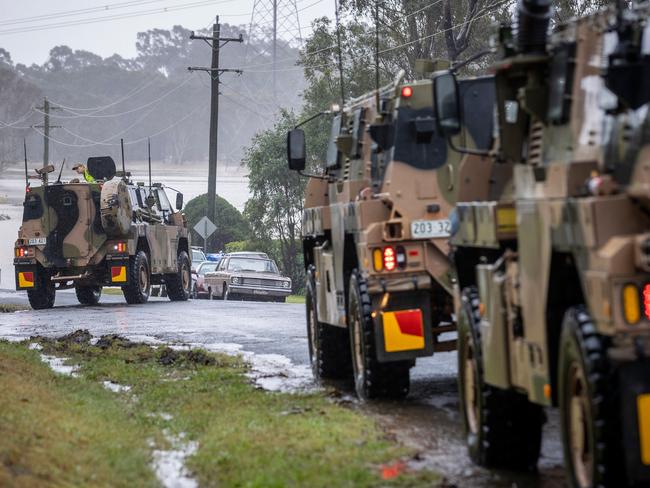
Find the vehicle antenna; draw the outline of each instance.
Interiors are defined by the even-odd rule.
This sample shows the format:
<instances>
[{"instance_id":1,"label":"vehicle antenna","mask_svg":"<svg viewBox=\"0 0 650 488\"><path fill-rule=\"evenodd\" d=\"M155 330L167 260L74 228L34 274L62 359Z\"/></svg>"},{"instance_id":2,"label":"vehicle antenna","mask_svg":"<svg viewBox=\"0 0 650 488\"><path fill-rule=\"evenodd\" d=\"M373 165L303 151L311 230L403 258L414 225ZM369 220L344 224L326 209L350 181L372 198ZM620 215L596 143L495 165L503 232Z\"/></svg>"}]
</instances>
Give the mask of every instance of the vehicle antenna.
<instances>
[{"instance_id":1,"label":"vehicle antenna","mask_svg":"<svg viewBox=\"0 0 650 488\"><path fill-rule=\"evenodd\" d=\"M380 109L380 87L379 64L379 0L375 0L375 73L376 95L376 112L379 113Z\"/></svg>"},{"instance_id":2,"label":"vehicle antenna","mask_svg":"<svg viewBox=\"0 0 650 488\"><path fill-rule=\"evenodd\" d=\"M64 158L61 165L57 180L56 182L59 183L61 182L61 178L63 169L65 164L66 159Z\"/></svg>"},{"instance_id":3,"label":"vehicle antenna","mask_svg":"<svg viewBox=\"0 0 650 488\"><path fill-rule=\"evenodd\" d=\"M341 97L341 110L345 105L345 94L343 76L342 52L341 43L341 34L339 14L339 4L338 0L335 0L336 29L337 31L338 58L338 63L340 83Z\"/></svg>"},{"instance_id":4,"label":"vehicle antenna","mask_svg":"<svg viewBox=\"0 0 650 488\"><path fill-rule=\"evenodd\" d=\"M30 184L29 181L28 169L27 156L26 140L25 137L23 141L24 143L24 164L26 183L26 189L29 189Z\"/></svg>"},{"instance_id":5,"label":"vehicle antenna","mask_svg":"<svg viewBox=\"0 0 650 488\"><path fill-rule=\"evenodd\" d=\"M122 176L125 181L126 179L125 163L124 150L124 143L122 137L120 140L121 144L121 148L122 166L122 171L123 175Z\"/></svg>"},{"instance_id":6,"label":"vehicle antenna","mask_svg":"<svg viewBox=\"0 0 650 488\"><path fill-rule=\"evenodd\" d=\"M148 161L149 181L149 189L151 190L152 185L152 181L151 162L151 151L150 138L148 138Z\"/></svg>"}]
</instances>

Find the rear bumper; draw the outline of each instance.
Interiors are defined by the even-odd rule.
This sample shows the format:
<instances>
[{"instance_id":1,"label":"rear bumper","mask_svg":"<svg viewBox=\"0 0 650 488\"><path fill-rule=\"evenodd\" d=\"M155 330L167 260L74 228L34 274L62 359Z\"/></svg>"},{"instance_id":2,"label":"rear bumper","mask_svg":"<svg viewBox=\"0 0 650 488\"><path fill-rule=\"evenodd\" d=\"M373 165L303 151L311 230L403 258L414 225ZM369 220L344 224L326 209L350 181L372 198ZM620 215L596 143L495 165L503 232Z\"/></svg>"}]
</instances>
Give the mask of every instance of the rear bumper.
<instances>
[{"instance_id":1,"label":"rear bumper","mask_svg":"<svg viewBox=\"0 0 650 488\"><path fill-rule=\"evenodd\" d=\"M34 260L14 260L15 280L16 290L27 290L38 289L43 283L43 273L50 280L54 281L59 289L70 288L75 284L107 286L124 286L128 284L129 274L129 257L125 259L119 259L107 260L97 265L80 268L60 268L56 267L46 268L40 265Z\"/></svg>"},{"instance_id":2,"label":"rear bumper","mask_svg":"<svg viewBox=\"0 0 650 488\"><path fill-rule=\"evenodd\" d=\"M273 297L285 297L291 294L291 288L274 288L258 286L251 286L235 285L231 284L228 288L230 293L234 293L239 295L253 297L262 297L266 296Z\"/></svg>"}]
</instances>

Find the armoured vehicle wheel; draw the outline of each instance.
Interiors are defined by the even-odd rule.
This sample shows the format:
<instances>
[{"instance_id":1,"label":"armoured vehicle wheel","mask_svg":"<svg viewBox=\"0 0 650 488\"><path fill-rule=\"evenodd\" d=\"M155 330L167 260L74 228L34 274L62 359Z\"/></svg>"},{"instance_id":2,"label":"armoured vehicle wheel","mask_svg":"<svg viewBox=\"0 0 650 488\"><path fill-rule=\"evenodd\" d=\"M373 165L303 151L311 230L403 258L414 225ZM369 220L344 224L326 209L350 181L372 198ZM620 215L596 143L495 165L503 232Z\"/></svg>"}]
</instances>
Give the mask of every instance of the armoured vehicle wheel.
<instances>
[{"instance_id":1,"label":"armoured vehicle wheel","mask_svg":"<svg viewBox=\"0 0 650 488\"><path fill-rule=\"evenodd\" d=\"M49 273L41 268L38 272L38 279L39 281L37 289L27 291L30 306L35 310L48 309L53 307L55 302L55 293L56 295L55 284L50 279Z\"/></svg>"},{"instance_id":2,"label":"armoured vehicle wheel","mask_svg":"<svg viewBox=\"0 0 650 488\"><path fill-rule=\"evenodd\" d=\"M410 381L409 374L411 361L397 361L385 363L380 363L377 358L374 323L371 314L372 308L366 282L356 269L351 274L349 292L348 324L350 337L352 361L356 394L361 399L382 398L402 398L408 394Z\"/></svg>"},{"instance_id":3,"label":"armoured vehicle wheel","mask_svg":"<svg viewBox=\"0 0 650 488\"><path fill-rule=\"evenodd\" d=\"M607 358L607 339L597 333L584 306L570 308L565 315L560 343L558 388L561 430L563 441L565 466L568 472L570 486L582 488L626 485L621 454L623 450L618 437L620 430L615 399L618 399L616 381L611 373Z\"/></svg>"},{"instance_id":4,"label":"armoured vehicle wheel","mask_svg":"<svg viewBox=\"0 0 650 488\"><path fill-rule=\"evenodd\" d=\"M185 251L181 251L178 256L178 272L174 274L166 275L165 279L166 283L166 291L168 296L171 301L187 301L190 295L192 286L191 271L191 263L188 255Z\"/></svg>"},{"instance_id":5,"label":"armoured vehicle wheel","mask_svg":"<svg viewBox=\"0 0 650 488\"><path fill-rule=\"evenodd\" d=\"M531 403L525 395L512 390L504 390L484 383L482 350L479 324L480 320L479 297L475 287L463 289L461 314L458 324L458 375L461 413L470 456L477 464L489 467L497 467L521 470L534 470L540 454L542 427L546 417L541 406Z\"/></svg>"},{"instance_id":6,"label":"armoured vehicle wheel","mask_svg":"<svg viewBox=\"0 0 650 488\"><path fill-rule=\"evenodd\" d=\"M82 304L87 305L95 305L99 303L101 296L102 290L102 286L75 286L75 290L78 301Z\"/></svg>"},{"instance_id":7,"label":"armoured vehicle wheel","mask_svg":"<svg viewBox=\"0 0 650 488\"><path fill-rule=\"evenodd\" d=\"M132 304L142 304L148 301L151 286L150 271L147 254L143 251L138 251L136 255L131 259L129 270L129 285L121 287L127 303Z\"/></svg>"},{"instance_id":8,"label":"armoured vehicle wheel","mask_svg":"<svg viewBox=\"0 0 650 488\"><path fill-rule=\"evenodd\" d=\"M310 362L313 374L317 380L329 378L348 378L352 371L351 358L349 351L349 334L345 329L336 327L319 322L317 318L317 306L314 273L314 266L310 266L307 272L306 293L306 308L307 328Z\"/></svg>"}]
</instances>

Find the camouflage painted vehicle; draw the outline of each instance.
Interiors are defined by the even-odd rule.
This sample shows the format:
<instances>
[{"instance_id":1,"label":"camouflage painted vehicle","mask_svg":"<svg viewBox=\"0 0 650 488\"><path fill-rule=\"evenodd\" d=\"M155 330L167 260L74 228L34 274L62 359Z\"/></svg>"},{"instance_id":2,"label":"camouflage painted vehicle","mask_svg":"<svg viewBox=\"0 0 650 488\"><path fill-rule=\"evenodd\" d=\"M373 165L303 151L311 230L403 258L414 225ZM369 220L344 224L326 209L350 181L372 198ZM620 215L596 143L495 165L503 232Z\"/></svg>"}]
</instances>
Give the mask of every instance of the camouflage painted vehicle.
<instances>
[{"instance_id":1,"label":"camouflage painted vehicle","mask_svg":"<svg viewBox=\"0 0 650 488\"><path fill-rule=\"evenodd\" d=\"M132 184L127 175L115 179L115 165L111 157L89 158L87 167L96 179L96 183L47 183L44 177L42 187L27 187L23 219L15 245L15 264L16 290L27 290L30 305L35 309L51 308L54 304L56 291L74 287L80 304L98 304L103 286L120 286L128 304L144 303L148 300L152 283L165 283L170 300L187 300L191 290L191 278L189 252L190 239L184 215L180 211L182 204L182 194L177 194L176 209L172 208L163 186L155 183L152 188ZM55 168L51 166L42 173L50 172Z\"/></svg>"},{"instance_id":2,"label":"camouflage painted vehicle","mask_svg":"<svg viewBox=\"0 0 650 488\"><path fill-rule=\"evenodd\" d=\"M454 276L449 258L450 212L458 195L454 176L462 158L457 153L448 151L446 140L437 133L433 113L431 80L404 81L402 72L394 82L381 90L351 101L333 117L329 148L323 176L310 176L306 190L302 228L304 259L307 273L306 302L310 358L314 375L318 378L354 377L356 392L360 398L405 396L409 389L409 373L417 358L455 349L456 340L442 335L456 330L452 315L452 287ZM289 168L301 171L305 168L306 154L304 132L297 128L288 134ZM494 88L480 80L472 80L478 100L486 89L489 97ZM491 118L492 105L488 104L487 119ZM484 140L489 143L490 131Z\"/></svg>"},{"instance_id":3,"label":"camouflage painted vehicle","mask_svg":"<svg viewBox=\"0 0 650 488\"><path fill-rule=\"evenodd\" d=\"M558 407L569 484L576 488L650 485L650 131L650 34L648 5L623 11L613 7L557 27L549 38L548 29L552 13L549 0L523 0L518 7L518 29L500 28L501 60L494 65L498 135L491 152L475 151L484 158L486 177L460 182L462 196L452 217L454 258L458 279L455 296L459 341L459 388L469 452L473 460L485 466L533 469L538 461L545 407ZM457 133L462 130L459 102L462 98L452 74L441 71L434 76L434 94L438 126L461 152ZM508 177L496 179L495 170Z\"/></svg>"}]
</instances>

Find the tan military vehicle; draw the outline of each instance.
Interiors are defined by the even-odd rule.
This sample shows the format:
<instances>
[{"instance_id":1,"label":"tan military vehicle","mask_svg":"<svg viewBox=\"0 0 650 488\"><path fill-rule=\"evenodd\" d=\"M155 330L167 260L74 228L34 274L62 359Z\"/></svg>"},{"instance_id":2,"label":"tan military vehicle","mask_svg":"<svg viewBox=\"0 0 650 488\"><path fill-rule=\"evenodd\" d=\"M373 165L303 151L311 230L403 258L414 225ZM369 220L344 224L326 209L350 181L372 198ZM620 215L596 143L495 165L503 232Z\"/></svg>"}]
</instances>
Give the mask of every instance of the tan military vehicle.
<instances>
[{"instance_id":1,"label":"tan military vehicle","mask_svg":"<svg viewBox=\"0 0 650 488\"><path fill-rule=\"evenodd\" d=\"M103 286L120 286L128 304L146 303L152 283L165 283L170 300L188 300L191 288L191 278L189 252L190 239L184 216L180 211L182 207L182 194L177 193L176 208L172 208L163 186L155 183L151 188L131 183L127 174L116 178L115 164L110 157L89 158L87 166L97 183L61 183L60 179L50 185L44 177L42 186L32 187L27 184L23 220L15 245L15 264L16 290L27 290L30 305L35 309L51 308L54 304L56 291L73 287L81 304L98 304ZM45 175L55 169L51 166L38 172Z\"/></svg>"},{"instance_id":2,"label":"tan military vehicle","mask_svg":"<svg viewBox=\"0 0 650 488\"><path fill-rule=\"evenodd\" d=\"M494 65L498 137L492 152L482 152L487 177L459 183L463 195L452 216L454 257L459 281L455 298L458 319L460 396L470 455L478 463L489 466L533 468L538 461L545 407L559 406L565 463L571 487L649 486L650 480L650 243L650 34L648 5L623 11L612 8L557 27L549 38L548 29L552 13L549 0L525 0L519 3L517 29L503 27L500 31L501 60ZM459 151L464 151L456 133L462 129L459 91L453 74L441 72L434 77L435 108L439 125ZM508 174L506 185L498 184L497 172Z\"/></svg>"},{"instance_id":3,"label":"tan military vehicle","mask_svg":"<svg viewBox=\"0 0 650 488\"><path fill-rule=\"evenodd\" d=\"M393 83L378 92L351 101L333 117L329 147L322 175L310 175L305 196L302 230L305 268L307 272L306 301L309 348L313 372L316 378L348 377L352 372L357 394L362 398L403 396L409 391L409 372L416 358L455 349L456 340L442 335L454 331L451 292L454 279L448 256L451 225L449 214L457 197L455 178L461 156L449 152L445 139L438 134L433 116L431 80L405 82L401 73ZM306 162L305 134L297 127L288 134L289 168L303 172ZM494 99L492 80L476 79L462 85L475 97L477 115L484 99ZM490 125L493 102L489 102L486 114L487 124L478 127L485 145L491 141Z\"/></svg>"}]
</instances>

